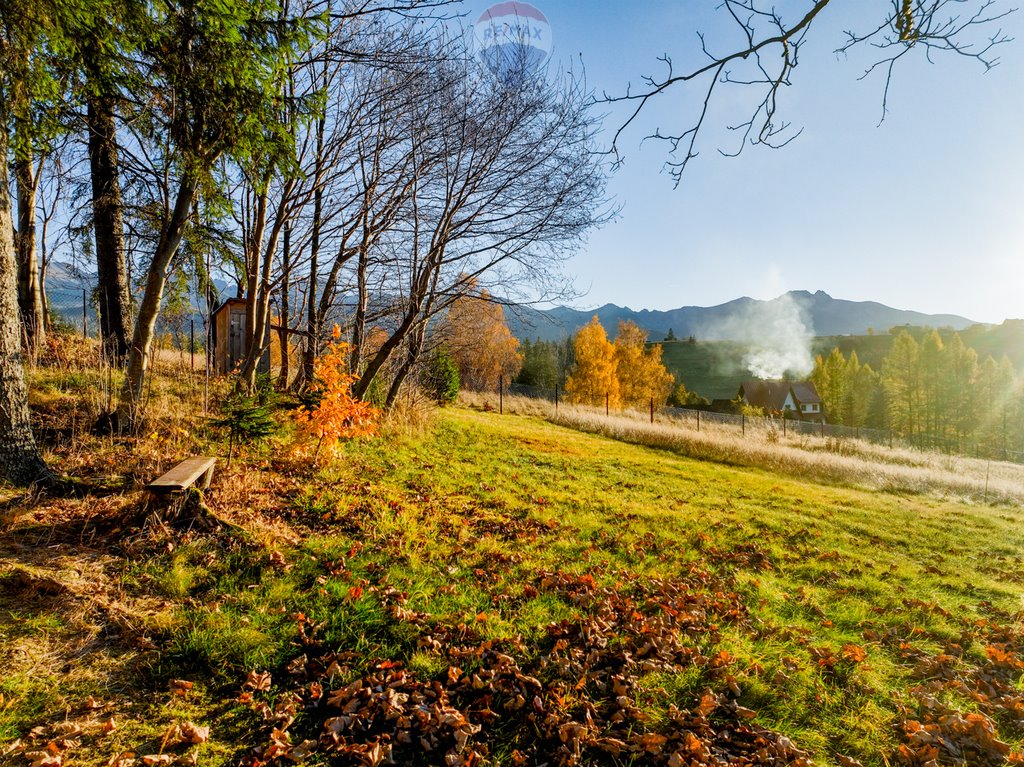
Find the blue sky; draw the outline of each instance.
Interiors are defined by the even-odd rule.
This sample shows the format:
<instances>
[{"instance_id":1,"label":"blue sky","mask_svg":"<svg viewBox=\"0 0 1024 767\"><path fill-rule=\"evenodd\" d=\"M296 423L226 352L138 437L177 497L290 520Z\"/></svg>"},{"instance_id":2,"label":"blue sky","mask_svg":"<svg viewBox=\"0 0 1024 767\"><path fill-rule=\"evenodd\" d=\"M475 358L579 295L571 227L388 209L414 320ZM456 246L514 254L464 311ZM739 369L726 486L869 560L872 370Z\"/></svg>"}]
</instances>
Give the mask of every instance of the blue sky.
<instances>
[{"instance_id":1,"label":"blue sky","mask_svg":"<svg viewBox=\"0 0 1024 767\"><path fill-rule=\"evenodd\" d=\"M688 127L693 117L693 98L680 90L662 96L621 141L627 162L611 179L610 190L622 210L618 220L592 234L585 249L567 265L583 295L576 304L585 307L614 303L634 308L667 309L685 305L715 305L743 295L767 299L790 289L823 290L841 299L874 300L915 311L956 313L987 323L1024 315L1024 87L1024 10L1000 24L1016 40L999 48L1000 65L986 73L980 63L951 55L938 56L933 65L916 55L898 65L890 91L888 117L879 127L883 82L877 77L859 81L870 51L841 60L833 53L847 28L862 29L885 18L888 0L864 0L829 5L815 24L782 102L785 117L804 130L798 140L778 151L749 146L739 158L721 157L716 148L732 146L725 124L743 109L739 91L719 102L699 146L701 152L677 190L662 169L666 146L641 140L656 128ZM591 88L616 94L660 67L656 57L667 52L681 67L700 56L697 29L705 31L710 45L728 45L732 34L717 9L718 0L657 0L640 3L562 0L536 0L554 31L554 64L577 66L581 56ZM795 14L808 5L807 0L778 0L777 7ZM608 129L617 127L622 116L612 111L605 119ZM469 7L474 18L489 4Z\"/></svg>"}]
</instances>

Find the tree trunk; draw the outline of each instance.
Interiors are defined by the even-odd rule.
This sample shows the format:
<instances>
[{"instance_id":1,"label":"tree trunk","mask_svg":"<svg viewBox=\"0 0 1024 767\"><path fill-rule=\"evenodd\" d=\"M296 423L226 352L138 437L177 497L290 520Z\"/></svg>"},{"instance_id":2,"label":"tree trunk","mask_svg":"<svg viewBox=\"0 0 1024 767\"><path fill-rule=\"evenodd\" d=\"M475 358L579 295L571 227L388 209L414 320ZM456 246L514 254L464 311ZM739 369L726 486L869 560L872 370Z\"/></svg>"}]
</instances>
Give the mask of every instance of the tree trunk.
<instances>
[{"instance_id":1,"label":"tree trunk","mask_svg":"<svg viewBox=\"0 0 1024 767\"><path fill-rule=\"evenodd\" d=\"M368 308L368 294L367 277L369 248L365 224L366 218L364 213L364 234L357 261L357 303L352 330L352 343L350 368L353 373L358 373L362 360L362 355L366 333L366 323Z\"/></svg>"},{"instance_id":2,"label":"tree trunk","mask_svg":"<svg viewBox=\"0 0 1024 767\"><path fill-rule=\"evenodd\" d=\"M389 410L394 406L405 380L418 361L422 350L422 346L425 334L426 322L424 321L410 334L408 347L406 356L396 373L390 385L384 404L385 409Z\"/></svg>"},{"instance_id":3,"label":"tree trunk","mask_svg":"<svg viewBox=\"0 0 1024 767\"><path fill-rule=\"evenodd\" d=\"M287 220L290 196L296 182L291 178L283 189L275 217L262 258L262 262L256 291L249 294L249 305L246 310L253 313L253 323L251 339L239 375L240 383L243 388L250 392L255 388L256 376L260 360L269 342L267 331L269 324L269 304L272 285L272 266L277 244ZM261 230L258 242L262 242L264 230Z\"/></svg>"},{"instance_id":4,"label":"tree trunk","mask_svg":"<svg viewBox=\"0 0 1024 767\"><path fill-rule=\"evenodd\" d=\"M364 398L377 375L394 352L414 329L416 321L420 313L421 303L418 299L412 299L401 322L372 358L367 363L363 372L353 385L353 394L358 398Z\"/></svg>"},{"instance_id":5,"label":"tree trunk","mask_svg":"<svg viewBox=\"0 0 1024 767\"><path fill-rule=\"evenodd\" d=\"M322 189L319 184L314 192L313 218L311 237L311 250L307 304L307 335L303 361L303 375L307 386L314 381L315 360L318 353L318 344L320 336L320 320L317 301L320 237L322 222ZM322 137L322 120L320 126ZM318 151L320 145L318 137Z\"/></svg>"},{"instance_id":6,"label":"tree trunk","mask_svg":"<svg viewBox=\"0 0 1024 767\"><path fill-rule=\"evenodd\" d=\"M263 254L263 240L266 226L267 210L269 198L269 184L272 172L268 170L261 181L261 186L257 198L251 232L246 246L246 297L248 302L246 308L246 324L244 338L244 346L247 351L252 348L256 322L256 297L259 291L261 258Z\"/></svg>"},{"instance_id":7,"label":"tree trunk","mask_svg":"<svg viewBox=\"0 0 1024 767\"><path fill-rule=\"evenodd\" d=\"M136 319L120 401L116 413L116 421L119 429L133 432L141 425L141 407L150 351L171 261L180 243L197 188L197 180L187 172L181 179L174 208L165 226L147 273L146 285Z\"/></svg>"},{"instance_id":8,"label":"tree trunk","mask_svg":"<svg viewBox=\"0 0 1024 767\"><path fill-rule=\"evenodd\" d=\"M18 201L18 235L17 240L18 302L27 350L33 355L45 339L45 324L42 298L40 290L36 254L36 197L37 183L31 152L26 148L24 155L15 160L15 171Z\"/></svg>"},{"instance_id":9,"label":"tree trunk","mask_svg":"<svg viewBox=\"0 0 1024 767\"><path fill-rule=\"evenodd\" d=\"M116 129L111 98L100 96L89 97L87 106L88 150L90 165L94 230L99 294L99 307L101 339L108 355L120 365L127 358L129 349L128 334L131 323L130 293L125 258L125 249Z\"/></svg>"},{"instance_id":10,"label":"tree trunk","mask_svg":"<svg viewBox=\"0 0 1024 767\"><path fill-rule=\"evenodd\" d=\"M19 314L16 277L16 257L13 239L13 224L7 163L0 163L0 476L15 485L24 486L50 477L48 470L40 455L31 431L27 392L21 348ZM0 93L0 158L7 158L8 142L4 105Z\"/></svg>"},{"instance_id":11,"label":"tree trunk","mask_svg":"<svg viewBox=\"0 0 1024 767\"><path fill-rule=\"evenodd\" d=\"M281 349L281 362L277 387L282 390L286 389L290 378L289 351L289 325L290 321L289 312L290 268L291 270L290 255L291 227L289 223L285 223L283 238L282 263L281 309L279 321L279 342Z\"/></svg>"}]
</instances>

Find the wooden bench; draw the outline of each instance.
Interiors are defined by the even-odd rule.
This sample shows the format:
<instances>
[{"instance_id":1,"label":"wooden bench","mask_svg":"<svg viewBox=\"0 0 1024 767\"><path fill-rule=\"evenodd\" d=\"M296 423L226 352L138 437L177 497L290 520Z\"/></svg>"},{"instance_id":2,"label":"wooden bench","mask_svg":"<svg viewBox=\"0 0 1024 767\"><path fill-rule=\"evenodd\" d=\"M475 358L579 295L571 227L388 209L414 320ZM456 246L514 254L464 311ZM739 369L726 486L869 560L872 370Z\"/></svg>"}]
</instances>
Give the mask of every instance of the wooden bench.
<instances>
[{"instance_id":1,"label":"wooden bench","mask_svg":"<svg viewBox=\"0 0 1024 767\"><path fill-rule=\"evenodd\" d=\"M200 489L209 488L216 462L216 457L193 457L185 460L146 486L147 490L156 495L161 495L183 491L191 487L201 480Z\"/></svg>"}]
</instances>

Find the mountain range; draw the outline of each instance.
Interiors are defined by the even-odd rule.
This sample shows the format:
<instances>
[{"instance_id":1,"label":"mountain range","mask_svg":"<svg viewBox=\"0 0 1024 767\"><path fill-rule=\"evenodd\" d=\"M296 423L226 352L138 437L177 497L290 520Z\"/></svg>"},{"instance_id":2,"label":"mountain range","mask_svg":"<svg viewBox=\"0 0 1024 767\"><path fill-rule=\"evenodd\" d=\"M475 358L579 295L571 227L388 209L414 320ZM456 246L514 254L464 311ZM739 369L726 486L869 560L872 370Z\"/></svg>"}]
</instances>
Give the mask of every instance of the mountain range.
<instances>
[{"instance_id":1,"label":"mountain range","mask_svg":"<svg viewBox=\"0 0 1024 767\"><path fill-rule=\"evenodd\" d=\"M962 330L978 323L964 317L950 314L930 314L893 308L877 302L836 299L821 290L814 293L806 291L791 291L768 301L744 297L712 307L687 306L665 311L632 309L611 304L592 310L583 310L560 306L542 310L518 305L506 313L512 334L521 339L559 340L570 336L596 315L610 337L615 337L619 321L631 320L647 331L651 340L661 340L670 330L679 338L695 337L701 340L743 340L749 338L750 330L737 322L737 318L783 316L797 314L802 320L807 334L813 336L862 335L872 330L883 333L896 326L911 325Z\"/></svg>"}]
</instances>

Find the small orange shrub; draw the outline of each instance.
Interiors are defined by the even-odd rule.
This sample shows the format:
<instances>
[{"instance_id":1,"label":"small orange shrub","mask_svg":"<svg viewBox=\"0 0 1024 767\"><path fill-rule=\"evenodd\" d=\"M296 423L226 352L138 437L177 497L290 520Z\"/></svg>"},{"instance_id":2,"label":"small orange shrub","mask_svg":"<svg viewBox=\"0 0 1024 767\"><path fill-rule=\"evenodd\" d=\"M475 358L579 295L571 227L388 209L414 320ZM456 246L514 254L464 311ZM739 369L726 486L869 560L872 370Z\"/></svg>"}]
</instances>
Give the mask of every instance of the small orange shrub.
<instances>
[{"instance_id":1,"label":"small orange shrub","mask_svg":"<svg viewBox=\"0 0 1024 767\"><path fill-rule=\"evenodd\" d=\"M354 397L350 389L357 377L348 370L349 344L340 341L340 329L335 325L333 336L334 340L329 342L326 352L315 362L315 381L310 390L319 401L310 409L299 411L297 419L307 433L316 440L314 460L318 457L322 448L333 454L342 440L375 435L377 429L378 409Z\"/></svg>"}]
</instances>

